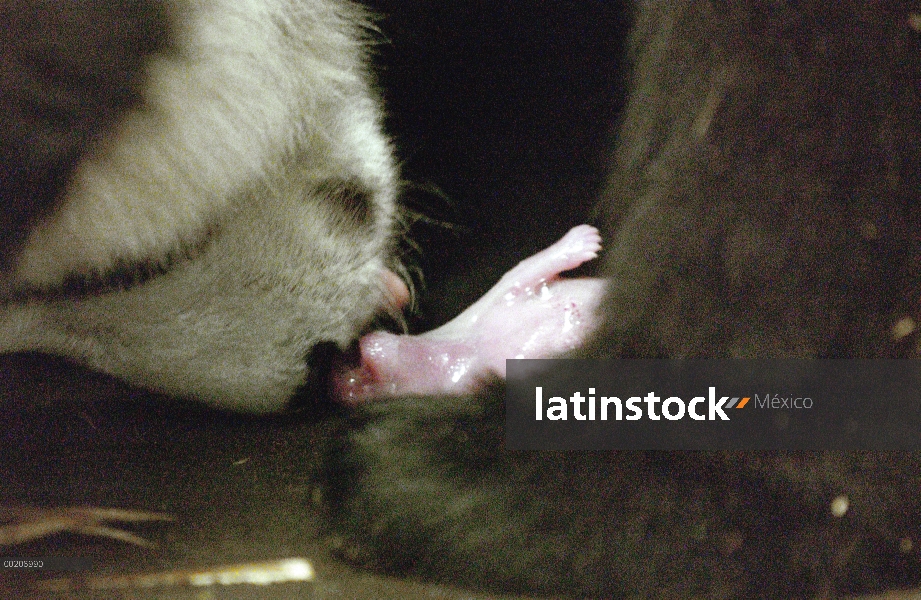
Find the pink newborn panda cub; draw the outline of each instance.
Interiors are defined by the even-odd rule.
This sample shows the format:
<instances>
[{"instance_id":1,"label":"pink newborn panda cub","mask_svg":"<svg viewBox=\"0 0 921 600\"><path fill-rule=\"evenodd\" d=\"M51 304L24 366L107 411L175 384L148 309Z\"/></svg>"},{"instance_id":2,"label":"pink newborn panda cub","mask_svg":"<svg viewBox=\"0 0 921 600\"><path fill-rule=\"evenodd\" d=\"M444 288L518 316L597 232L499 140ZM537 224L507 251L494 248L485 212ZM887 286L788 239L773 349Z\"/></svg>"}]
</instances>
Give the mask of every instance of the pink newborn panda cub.
<instances>
[{"instance_id":1,"label":"pink newborn panda cub","mask_svg":"<svg viewBox=\"0 0 921 600\"><path fill-rule=\"evenodd\" d=\"M343 402L356 403L371 399L402 395L431 394L460 394L475 390L491 375L505 377L505 359L522 358L551 358L578 347L594 327L596 310L603 291L604 280L591 278L565 279L559 275L597 257L601 247L601 235L592 226L582 225L574 228L552 246L524 260L504 275L496 285L474 304L450 322L432 331L416 336L374 332L360 339L360 366L340 371L334 378L334 394Z\"/></svg>"}]
</instances>

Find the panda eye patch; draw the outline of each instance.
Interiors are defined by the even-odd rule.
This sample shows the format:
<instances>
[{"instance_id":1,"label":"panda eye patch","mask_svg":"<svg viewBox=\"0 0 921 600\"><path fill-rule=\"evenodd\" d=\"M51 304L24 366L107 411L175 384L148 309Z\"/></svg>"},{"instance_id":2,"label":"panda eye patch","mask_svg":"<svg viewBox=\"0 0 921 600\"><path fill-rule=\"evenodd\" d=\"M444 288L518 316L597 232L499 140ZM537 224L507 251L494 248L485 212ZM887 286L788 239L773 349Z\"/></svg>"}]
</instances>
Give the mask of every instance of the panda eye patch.
<instances>
[{"instance_id":1,"label":"panda eye patch","mask_svg":"<svg viewBox=\"0 0 921 600\"><path fill-rule=\"evenodd\" d=\"M333 178L322 181L317 187L317 194L326 201L344 217L341 221L357 229L361 229L369 226L373 219L373 203L372 192L359 182L354 180Z\"/></svg>"}]
</instances>

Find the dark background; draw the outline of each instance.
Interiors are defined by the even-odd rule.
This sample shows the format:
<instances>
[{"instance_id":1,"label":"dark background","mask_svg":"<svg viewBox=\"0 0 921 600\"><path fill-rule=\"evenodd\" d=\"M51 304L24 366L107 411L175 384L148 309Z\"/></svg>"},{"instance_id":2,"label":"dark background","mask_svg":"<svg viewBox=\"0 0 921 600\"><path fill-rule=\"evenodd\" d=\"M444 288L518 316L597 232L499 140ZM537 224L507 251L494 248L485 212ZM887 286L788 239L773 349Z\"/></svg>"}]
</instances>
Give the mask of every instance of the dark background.
<instances>
[{"instance_id":1,"label":"dark background","mask_svg":"<svg viewBox=\"0 0 921 600\"><path fill-rule=\"evenodd\" d=\"M379 84L384 98L388 132L394 139L406 183L405 206L425 217L408 235L418 248L405 258L424 274L418 296L420 305L410 325L416 332L443 323L486 291L502 274L524 258L555 241L572 226L587 221L604 177L607 149L613 139L625 84L623 49L628 17L624 3L587 0L579 2L545 2L534 0L493 3L374 0L369 4L377 12L381 43L374 49Z\"/></svg>"}]
</instances>

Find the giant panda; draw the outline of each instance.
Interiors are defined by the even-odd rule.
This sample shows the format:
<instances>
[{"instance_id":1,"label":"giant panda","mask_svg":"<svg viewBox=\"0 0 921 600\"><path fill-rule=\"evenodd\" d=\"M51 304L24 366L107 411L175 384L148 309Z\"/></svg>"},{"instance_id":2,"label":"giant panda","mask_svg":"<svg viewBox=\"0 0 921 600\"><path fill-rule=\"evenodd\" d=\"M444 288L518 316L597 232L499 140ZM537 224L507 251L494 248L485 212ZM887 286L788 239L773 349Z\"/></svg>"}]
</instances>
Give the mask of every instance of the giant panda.
<instances>
[{"instance_id":1,"label":"giant panda","mask_svg":"<svg viewBox=\"0 0 921 600\"><path fill-rule=\"evenodd\" d=\"M396 201L398 181L392 148L382 131L380 109L365 67L362 11L347 2L281 2L11 2L2 7L8 26L4 36L4 262L1 348L6 352L37 351L60 354L133 383L231 409L259 412L279 411L308 377L307 354L321 342L345 347L378 313L397 312L389 299L407 294L392 259L398 227Z\"/></svg>"},{"instance_id":2,"label":"giant panda","mask_svg":"<svg viewBox=\"0 0 921 600\"><path fill-rule=\"evenodd\" d=\"M376 315L397 314L409 295L396 249L402 232L397 164L367 70L367 17L352 4L336 1L19 2L3 5L3 239L0 331L5 411L10 419L5 502L136 503L206 521L222 533L261 524L275 537L236 532L228 547L187 525L188 542L166 541L167 551L180 564L203 552L228 557L271 554L275 546L300 548L291 533L308 530L291 508L326 518L321 534L341 560L383 572L484 590L587 597L829 597L917 584L917 456L897 453L515 453L503 448L503 385L493 381L482 393L384 399L342 409L314 424L314 413L257 421L170 404L174 397L225 410L271 414L314 394L318 351L346 349L375 324ZM595 214L607 248L601 273L606 282L596 330L577 355L585 357L854 357L913 358L918 350L912 324L917 318L920 17L914 4L649 1L632 5L628 91ZM228 465L203 483L160 475L162 465L179 474L202 457L258 456L270 448L291 464L254 471L251 492ZM40 447L47 458L67 456L77 442L95 451L54 472L76 483L68 491L19 461ZM266 489L279 480L297 481L302 460L316 471L280 499ZM268 524L267 508L288 510L281 526ZM849 499L844 517L828 510L837 498ZM86 464L116 477L101 480Z\"/></svg>"}]
</instances>

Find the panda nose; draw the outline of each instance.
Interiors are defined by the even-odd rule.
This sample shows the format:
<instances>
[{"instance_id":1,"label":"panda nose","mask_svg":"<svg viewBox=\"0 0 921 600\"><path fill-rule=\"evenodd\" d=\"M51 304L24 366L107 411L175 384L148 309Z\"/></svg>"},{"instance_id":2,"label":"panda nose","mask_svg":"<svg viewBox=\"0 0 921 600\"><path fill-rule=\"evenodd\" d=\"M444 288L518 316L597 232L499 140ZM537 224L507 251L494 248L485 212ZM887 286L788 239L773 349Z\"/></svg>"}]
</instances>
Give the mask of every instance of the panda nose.
<instances>
[{"instance_id":1,"label":"panda nose","mask_svg":"<svg viewBox=\"0 0 921 600\"><path fill-rule=\"evenodd\" d=\"M390 306L399 311L403 309L409 302L410 296L408 288L401 278L389 269L384 268L382 278L387 297L386 300Z\"/></svg>"}]
</instances>

